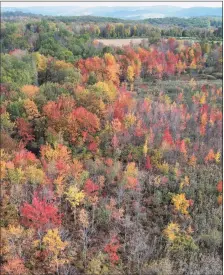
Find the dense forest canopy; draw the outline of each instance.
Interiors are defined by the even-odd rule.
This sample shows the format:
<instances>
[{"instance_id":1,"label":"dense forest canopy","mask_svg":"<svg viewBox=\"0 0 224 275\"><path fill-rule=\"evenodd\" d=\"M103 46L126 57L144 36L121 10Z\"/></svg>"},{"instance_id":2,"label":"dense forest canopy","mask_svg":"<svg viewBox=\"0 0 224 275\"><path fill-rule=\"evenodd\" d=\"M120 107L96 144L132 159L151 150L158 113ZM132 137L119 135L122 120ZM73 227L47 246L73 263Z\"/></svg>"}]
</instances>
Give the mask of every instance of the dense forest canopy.
<instances>
[{"instance_id":1,"label":"dense forest canopy","mask_svg":"<svg viewBox=\"0 0 224 275\"><path fill-rule=\"evenodd\" d=\"M222 271L222 75L222 23L219 18L164 18L133 22L102 17L49 17L18 13L3 13L1 29L1 159L1 205L3 216L1 220L2 241L1 270L4 275L172 275L220 275ZM112 42L132 37L147 39L136 44L114 46ZM100 38L111 38L111 46L106 46Z\"/></svg>"},{"instance_id":2,"label":"dense forest canopy","mask_svg":"<svg viewBox=\"0 0 224 275\"><path fill-rule=\"evenodd\" d=\"M155 18L151 18L143 20L124 20L116 18L110 17L86 16L44 16L33 14L16 11L18 12L4 12L2 15L2 20L9 21L19 21L22 17L27 19L36 18L40 18L38 19L44 18L51 21L56 22L73 23L71 22L86 23L88 24L93 23L97 24L102 23L122 23L126 25L130 24L133 27L140 24L146 27L150 25L155 27L161 26L162 29L165 28L175 27L184 29L189 28L221 28L222 26L222 18L217 16L218 17L199 17L181 18L175 17Z\"/></svg>"}]
</instances>

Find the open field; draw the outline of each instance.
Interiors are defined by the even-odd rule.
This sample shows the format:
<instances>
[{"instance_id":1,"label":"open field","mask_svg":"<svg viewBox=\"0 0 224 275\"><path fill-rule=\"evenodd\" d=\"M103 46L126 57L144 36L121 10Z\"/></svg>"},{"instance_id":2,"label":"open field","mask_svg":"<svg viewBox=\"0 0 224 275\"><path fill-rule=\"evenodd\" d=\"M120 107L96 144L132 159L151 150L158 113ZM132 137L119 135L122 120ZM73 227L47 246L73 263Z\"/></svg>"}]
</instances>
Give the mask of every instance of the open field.
<instances>
[{"instance_id":1,"label":"open field","mask_svg":"<svg viewBox=\"0 0 224 275\"><path fill-rule=\"evenodd\" d=\"M106 46L118 46L118 47L130 45L131 44L136 45L140 45L142 41L147 42L148 40L148 38L143 38L143 37L141 38L126 38L118 39L120 38L114 39L99 39L95 40L96 42L101 43ZM200 40L196 38L192 37L180 37L176 39L178 40L176 41L187 40L193 42L199 42ZM216 43L221 41L216 40L218 41L214 41L212 42ZM166 40L169 38L163 38Z\"/></svg>"},{"instance_id":2,"label":"open field","mask_svg":"<svg viewBox=\"0 0 224 275\"><path fill-rule=\"evenodd\" d=\"M100 43L104 44L106 46L123 46L130 45L130 43L137 45L139 45L143 40L147 41L147 38L133 38L129 39L98 39L97 41Z\"/></svg>"}]
</instances>

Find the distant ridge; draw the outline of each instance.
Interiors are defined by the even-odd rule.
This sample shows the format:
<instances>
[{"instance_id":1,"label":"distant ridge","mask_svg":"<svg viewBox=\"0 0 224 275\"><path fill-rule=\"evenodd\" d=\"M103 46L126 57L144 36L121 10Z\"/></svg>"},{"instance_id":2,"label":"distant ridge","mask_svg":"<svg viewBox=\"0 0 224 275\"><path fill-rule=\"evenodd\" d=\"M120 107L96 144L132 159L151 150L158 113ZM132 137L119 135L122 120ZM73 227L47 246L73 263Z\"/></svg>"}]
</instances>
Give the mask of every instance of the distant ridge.
<instances>
[{"instance_id":1,"label":"distant ridge","mask_svg":"<svg viewBox=\"0 0 224 275\"><path fill-rule=\"evenodd\" d=\"M199 7L194 7L190 8L182 9L182 10L177 13L180 13L181 15L181 17L191 17L208 16L222 16L222 8L217 8ZM176 13L175 16L178 16Z\"/></svg>"},{"instance_id":2,"label":"distant ridge","mask_svg":"<svg viewBox=\"0 0 224 275\"><path fill-rule=\"evenodd\" d=\"M16 7L3 7L1 12L17 12L30 13L38 15L53 16L84 16L88 15L95 16L107 17L124 19L133 20L138 20L150 18L178 17L190 17L213 16L222 16L222 8L198 7L187 8L183 8L172 6L167 5L161 6L130 7L98 7L82 7L78 6L68 6L56 7L52 6L24 7L20 8Z\"/></svg>"}]
</instances>

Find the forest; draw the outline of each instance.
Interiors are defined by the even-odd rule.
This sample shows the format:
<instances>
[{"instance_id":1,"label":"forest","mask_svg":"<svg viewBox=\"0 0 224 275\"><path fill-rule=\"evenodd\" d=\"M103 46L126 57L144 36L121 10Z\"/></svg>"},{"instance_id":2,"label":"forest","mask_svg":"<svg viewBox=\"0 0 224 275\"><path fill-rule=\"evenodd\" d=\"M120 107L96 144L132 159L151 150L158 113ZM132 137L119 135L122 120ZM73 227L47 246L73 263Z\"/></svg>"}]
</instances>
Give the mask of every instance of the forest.
<instances>
[{"instance_id":1,"label":"forest","mask_svg":"<svg viewBox=\"0 0 224 275\"><path fill-rule=\"evenodd\" d=\"M1 134L1 262L1 275L222 275L222 261L222 219L223 186L222 177L222 109L223 105L222 90L222 22L216 18L182 19L178 18L148 19L143 22L126 22L122 20L92 19L87 16L79 20L72 17L48 17L9 13L1 18ZM147 37L148 43L118 47L106 46L98 42L99 37L120 39L127 37Z\"/></svg>"}]
</instances>

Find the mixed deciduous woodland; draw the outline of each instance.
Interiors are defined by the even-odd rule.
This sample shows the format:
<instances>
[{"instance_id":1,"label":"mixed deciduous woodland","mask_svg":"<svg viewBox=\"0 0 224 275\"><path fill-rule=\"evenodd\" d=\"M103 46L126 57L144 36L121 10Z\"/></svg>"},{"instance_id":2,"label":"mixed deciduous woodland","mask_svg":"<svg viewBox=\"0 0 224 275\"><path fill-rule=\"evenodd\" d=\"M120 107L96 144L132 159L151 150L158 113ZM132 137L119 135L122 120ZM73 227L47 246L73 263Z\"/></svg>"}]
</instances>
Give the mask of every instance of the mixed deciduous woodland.
<instances>
[{"instance_id":1,"label":"mixed deciduous woodland","mask_svg":"<svg viewBox=\"0 0 224 275\"><path fill-rule=\"evenodd\" d=\"M4 275L127 275L222 275L222 98L222 22L216 18L181 19L173 18L151 19L136 23L113 19L85 17L47 17L18 14L9 14L2 17L1 36L1 186L1 228L2 236L1 270ZM121 47L106 46L98 42L99 37L117 39L126 37L147 37L147 43L133 44Z\"/></svg>"}]
</instances>

